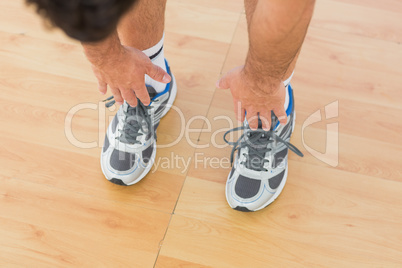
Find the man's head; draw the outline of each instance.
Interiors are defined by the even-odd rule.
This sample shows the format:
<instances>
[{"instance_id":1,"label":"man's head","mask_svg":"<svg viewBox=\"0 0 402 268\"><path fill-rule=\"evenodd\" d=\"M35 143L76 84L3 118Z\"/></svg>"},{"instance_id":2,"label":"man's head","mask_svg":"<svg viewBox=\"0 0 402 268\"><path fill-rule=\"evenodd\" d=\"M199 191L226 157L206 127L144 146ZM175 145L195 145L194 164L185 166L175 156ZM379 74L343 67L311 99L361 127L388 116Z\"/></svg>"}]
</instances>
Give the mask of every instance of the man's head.
<instances>
[{"instance_id":1,"label":"man's head","mask_svg":"<svg viewBox=\"0 0 402 268\"><path fill-rule=\"evenodd\" d=\"M125 12L127 12L130 8L137 0L26 0L28 4L32 3L36 4L39 15L40 14L46 18L54 25L62 29L66 34L75 39L85 42L94 42L99 41L107 37L116 27L119 20Z\"/></svg>"}]
</instances>

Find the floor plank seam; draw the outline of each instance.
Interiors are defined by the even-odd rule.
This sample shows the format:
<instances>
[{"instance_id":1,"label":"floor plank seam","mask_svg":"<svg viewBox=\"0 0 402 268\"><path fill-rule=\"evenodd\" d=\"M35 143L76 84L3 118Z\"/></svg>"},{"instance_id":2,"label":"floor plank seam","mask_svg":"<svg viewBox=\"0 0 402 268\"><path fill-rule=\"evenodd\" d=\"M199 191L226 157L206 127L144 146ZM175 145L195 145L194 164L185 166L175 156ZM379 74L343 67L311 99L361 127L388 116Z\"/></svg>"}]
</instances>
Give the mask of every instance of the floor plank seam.
<instances>
[{"instance_id":1,"label":"floor plank seam","mask_svg":"<svg viewBox=\"0 0 402 268\"><path fill-rule=\"evenodd\" d=\"M185 178L184 180L178 196L174 207L171 213L171 214L168 225L167 226L165 234L160 243L160 246L156 257L155 262L153 267L157 267L156 266L159 256L161 250L167 233L169 229L171 221L175 213L176 208L182 192L184 185L186 181L187 175L189 171L187 170L185 174ZM234 29L230 44L227 50L224 61L223 60L222 66L220 71L220 75L221 75L224 67L227 60L228 55L232 46L233 41L238 27L241 19L242 14L245 12L241 11L238 18L235 29ZM207 110L206 112L206 116L208 116L214 97L216 93L216 89L215 89ZM197 141L197 145L199 142L202 131L201 131L198 136ZM203 129L205 125L205 121L202 126L202 130ZM197 150L195 150L192 155L193 156L195 155L196 151Z\"/></svg>"}]
</instances>

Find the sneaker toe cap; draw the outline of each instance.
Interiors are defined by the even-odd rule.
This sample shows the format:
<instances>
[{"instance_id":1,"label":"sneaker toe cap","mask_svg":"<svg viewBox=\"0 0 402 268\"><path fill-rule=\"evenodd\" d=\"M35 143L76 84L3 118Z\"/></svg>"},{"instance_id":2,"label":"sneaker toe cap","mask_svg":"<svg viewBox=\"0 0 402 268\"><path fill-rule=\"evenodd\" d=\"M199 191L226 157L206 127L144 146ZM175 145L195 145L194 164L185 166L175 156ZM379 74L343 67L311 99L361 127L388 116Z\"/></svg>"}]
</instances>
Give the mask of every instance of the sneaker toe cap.
<instances>
[{"instance_id":1,"label":"sneaker toe cap","mask_svg":"<svg viewBox=\"0 0 402 268\"><path fill-rule=\"evenodd\" d=\"M153 163L154 154L153 154L145 159L137 154L134 154L117 150L118 149L113 148L113 150L102 154L101 158L101 162L102 170L106 178L111 182L118 185L131 185L136 183L142 179L149 171Z\"/></svg>"},{"instance_id":2,"label":"sneaker toe cap","mask_svg":"<svg viewBox=\"0 0 402 268\"><path fill-rule=\"evenodd\" d=\"M260 210L268 205L274 201L277 196L277 191L284 178L284 172L282 172L277 175L266 181L255 179L242 175L237 175L233 173L227 183L226 190L226 194L227 200L230 206L234 209L245 212L254 211Z\"/></svg>"},{"instance_id":3,"label":"sneaker toe cap","mask_svg":"<svg viewBox=\"0 0 402 268\"><path fill-rule=\"evenodd\" d=\"M135 154L133 154L126 152L120 151L116 149L114 149L111 154L110 157L110 165L114 170L122 172L130 170L134 166L136 158Z\"/></svg>"}]
</instances>

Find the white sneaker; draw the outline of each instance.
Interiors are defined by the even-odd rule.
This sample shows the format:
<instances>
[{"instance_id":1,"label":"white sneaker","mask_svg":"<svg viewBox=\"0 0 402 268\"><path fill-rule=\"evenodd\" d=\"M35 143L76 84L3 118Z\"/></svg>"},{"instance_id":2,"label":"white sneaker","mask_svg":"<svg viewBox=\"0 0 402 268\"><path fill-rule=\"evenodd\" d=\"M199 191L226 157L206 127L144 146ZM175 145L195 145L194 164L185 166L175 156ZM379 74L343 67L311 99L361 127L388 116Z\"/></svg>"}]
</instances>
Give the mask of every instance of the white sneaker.
<instances>
[{"instance_id":1,"label":"white sneaker","mask_svg":"<svg viewBox=\"0 0 402 268\"><path fill-rule=\"evenodd\" d=\"M243 126L226 132L224 138L226 142L234 146L232 151L231 158L232 164L234 154L237 149L237 153L233 167L228 177L226 185L226 197L227 201L232 208L237 210L246 212L259 210L269 205L278 197L285 185L287 176L287 161L288 149L290 149L298 155L304 156L296 147L289 143L291 135L293 131L295 122L295 117L293 93L290 85L286 88L289 92L289 104L286 112L288 117L287 125L280 125L275 115L272 112L272 125L270 131L265 131L260 128L254 131L250 129L246 120ZM237 142L227 142L226 135L237 130L244 130L244 132Z\"/></svg>"},{"instance_id":2,"label":"white sneaker","mask_svg":"<svg viewBox=\"0 0 402 268\"><path fill-rule=\"evenodd\" d=\"M132 185L138 182L145 177L150 170L154 162L156 153L156 130L162 117L168 112L174 101L177 93L177 88L174 77L171 72L167 62L166 63L167 73L173 78L163 92L157 93L153 87L147 86L151 99L151 103L145 107L138 99L138 106L132 107L125 102L120 108L109 126L107 131L101 156L101 168L106 178L111 182L120 185ZM106 105L108 108L115 103L111 97Z\"/></svg>"}]
</instances>

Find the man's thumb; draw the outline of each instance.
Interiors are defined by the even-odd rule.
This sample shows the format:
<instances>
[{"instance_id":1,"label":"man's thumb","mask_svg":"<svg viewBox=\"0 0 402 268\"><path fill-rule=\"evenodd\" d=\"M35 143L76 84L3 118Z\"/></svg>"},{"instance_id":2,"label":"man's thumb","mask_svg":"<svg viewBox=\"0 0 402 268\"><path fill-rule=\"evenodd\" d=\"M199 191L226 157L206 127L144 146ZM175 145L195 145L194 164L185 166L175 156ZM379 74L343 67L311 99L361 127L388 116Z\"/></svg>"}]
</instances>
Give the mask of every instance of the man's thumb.
<instances>
[{"instance_id":1,"label":"man's thumb","mask_svg":"<svg viewBox=\"0 0 402 268\"><path fill-rule=\"evenodd\" d=\"M216 87L220 89L229 89L230 87L229 79L229 75L227 74L225 75L221 78L221 79L216 82Z\"/></svg>"},{"instance_id":2,"label":"man's thumb","mask_svg":"<svg viewBox=\"0 0 402 268\"><path fill-rule=\"evenodd\" d=\"M153 79L159 82L165 83L169 83L171 80L171 79L170 75L163 70L163 69L156 65L152 64L151 63L151 67L149 69L147 74Z\"/></svg>"}]
</instances>

